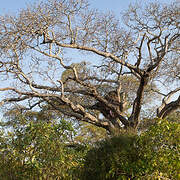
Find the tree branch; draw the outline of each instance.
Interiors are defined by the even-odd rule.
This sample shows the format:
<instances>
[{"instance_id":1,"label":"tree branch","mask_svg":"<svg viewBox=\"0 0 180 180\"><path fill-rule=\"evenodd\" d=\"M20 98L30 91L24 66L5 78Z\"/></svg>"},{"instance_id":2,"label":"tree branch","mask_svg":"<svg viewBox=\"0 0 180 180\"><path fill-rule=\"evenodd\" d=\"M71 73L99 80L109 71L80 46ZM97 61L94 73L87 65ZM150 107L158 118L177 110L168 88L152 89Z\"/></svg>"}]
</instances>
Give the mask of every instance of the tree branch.
<instances>
[{"instance_id":1,"label":"tree branch","mask_svg":"<svg viewBox=\"0 0 180 180\"><path fill-rule=\"evenodd\" d=\"M95 48L85 46L81 46L76 44L63 44L56 41L55 40L55 44L61 47L63 47L77 49L88 51L93 52L98 55L102 56L106 58L110 58L114 60L114 61L123 65L132 70L141 75L141 71L138 69L137 68L137 67L128 63L114 55L108 52L106 52L100 51Z\"/></svg>"},{"instance_id":2,"label":"tree branch","mask_svg":"<svg viewBox=\"0 0 180 180\"><path fill-rule=\"evenodd\" d=\"M177 99L177 100L170 102L171 97L176 93L179 91L180 91L180 88L176 88L176 89L170 92L166 95L164 95L165 97L163 98L161 106L157 109L157 117L162 118L164 118L170 114L170 113L179 108L180 102L180 95Z\"/></svg>"}]
</instances>

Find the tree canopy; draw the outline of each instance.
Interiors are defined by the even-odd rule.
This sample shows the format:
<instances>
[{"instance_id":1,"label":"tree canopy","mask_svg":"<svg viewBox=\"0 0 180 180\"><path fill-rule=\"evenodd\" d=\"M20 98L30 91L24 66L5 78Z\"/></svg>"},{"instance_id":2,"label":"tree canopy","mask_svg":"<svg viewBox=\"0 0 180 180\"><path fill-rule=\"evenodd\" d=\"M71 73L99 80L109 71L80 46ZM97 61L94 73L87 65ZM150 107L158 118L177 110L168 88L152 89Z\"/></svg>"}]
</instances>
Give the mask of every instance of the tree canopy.
<instances>
[{"instance_id":1,"label":"tree canopy","mask_svg":"<svg viewBox=\"0 0 180 180\"><path fill-rule=\"evenodd\" d=\"M46 104L49 110L55 110L59 112L62 117L90 123L96 126L104 128L111 133L116 129L127 128L129 127L137 129L142 118L143 108L150 105L158 118L164 118L180 107L180 90L179 86L180 74L179 48L180 42L180 7L177 1L170 4L151 3L140 6L138 4L130 5L128 10L122 14L122 19L118 19L113 13L107 12L103 13L89 7L88 1L84 0L47 0L33 5L21 10L15 15L8 15L0 16L0 74L1 80L0 91L4 93L1 105L12 103L24 110L39 108ZM158 105L155 110L153 105ZM159 98L154 98L157 94Z\"/></svg>"}]
</instances>

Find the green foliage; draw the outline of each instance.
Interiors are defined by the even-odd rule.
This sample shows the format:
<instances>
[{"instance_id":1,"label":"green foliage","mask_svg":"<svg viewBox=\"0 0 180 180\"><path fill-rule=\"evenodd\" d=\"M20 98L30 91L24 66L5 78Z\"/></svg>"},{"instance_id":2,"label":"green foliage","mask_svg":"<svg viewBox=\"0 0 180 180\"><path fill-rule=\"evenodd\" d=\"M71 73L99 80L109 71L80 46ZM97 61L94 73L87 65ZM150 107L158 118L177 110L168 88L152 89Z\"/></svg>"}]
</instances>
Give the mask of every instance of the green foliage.
<instances>
[{"instance_id":1,"label":"green foliage","mask_svg":"<svg viewBox=\"0 0 180 180\"><path fill-rule=\"evenodd\" d=\"M180 123L180 111L176 111L176 112L170 114L167 118L168 121L173 122Z\"/></svg>"},{"instance_id":2,"label":"green foliage","mask_svg":"<svg viewBox=\"0 0 180 180\"><path fill-rule=\"evenodd\" d=\"M180 168L180 126L178 123L169 121L167 120L157 120L156 124L150 127L150 129L146 132L142 134L138 140L138 147L140 154L140 162L141 168L143 168L145 173L147 177L151 177L151 179L156 178L161 176L162 180L164 176L164 178L176 179L180 178L180 173L178 176L178 171Z\"/></svg>"},{"instance_id":3,"label":"green foliage","mask_svg":"<svg viewBox=\"0 0 180 180\"><path fill-rule=\"evenodd\" d=\"M73 143L71 136L75 133L71 123L69 123L63 119L52 120L52 114L44 114L36 112L23 114L16 114L11 123L7 121L5 124L12 128L11 131L0 129L0 176L2 180L7 180L11 179L20 180L43 179L88 180L120 180L137 179L141 180L156 179L176 179L180 178L178 171L180 168L180 126L176 118L173 115L166 120L153 119L153 125L147 130L139 135L135 134L132 130L124 131L113 137L104 139L101 135L102 131L85 124L82 126L81 133L78 134L76 141L81 144ZM50 117L48 121L42 118ZM15 118L17 121L17 126L15 126ZM91 144L85 147L85 143ZM86 135L84 138L82 134ZM105 139L101 141L97 140Z\"/></svg>"},{"instance_id":4,"label":"green foliage","mask_svg":"<svg viewBox=\"0 0 180 180\"><path fill-rule=\"evenodd\" d=\"M100 142L93 148L87 153L84 169L82 173L82 177L80 178L84 179L89 180L87 179L101 180L106 179L111 180L109 179L116 180L119 176L119 179L128 178L133 177L133 172L132 171L136 169L137 159L136 155L137 153L134 144L136 137L137 136L132 135L128 135L122 134L122 135L108 139L105 140Z\"/></svg>"},{"instance_id":5,"label":"green foliage","mask_svg":"<svg viewBox=\"0 0 180 180\"><path fill-rule=\"evenodd\" d=\"M154 119L144 118L143 121L142 119L138 128L141 132L142 131L146 130L151 126L156 124L157 123L157 119L155 117ZM168 116L167 116L166 120L170 122L180 123L180 111L175 111L177 112L172 113Z\"/></svg>"},{"instance_id":6,"label":"green foliage","mask_svg":"<svg viewBox=\"0 0 180 180\"><path fill-rule=\"evenodd\" d=\"M75 137L75 141L80 143L81 144L87 144L92 145L96 142L104 139L107 137L107 133L105 129L103 128L98 127L91 124L85 122L81 122L79 127L79 131Z\"/></svg>"},{"instance_id":7,"label":"green foliage","mask_svg":"<svg viewBox=\"0 0 180 180\"><path fill-rule=\"evenodd\" d=\"M81 178L84 179L104 180L117 179L121 180L132 179L163 179L167 178L171 179L175 179L179 178L178 171L180 167L180 152L179 154L180 146L180 127L178 123L172 122L156 120L156 124L151 126L150 129L139 136L127 133L125 134L120 134L119 136L108 139L99 143L86 154L85 163Z\"/></svg>"},{"instance_id":8,"label":"green foliage","mask_svg":"<svg viewBox=\"0 0 180 180\"><path fill-rule=\"evenodd\" d=\"M87 66L87 63L84 61L83 61L79 63L73 63L69 66L71 66L71 68L74 68L75 67L77 72L78 72L81 78L87 77L86 76L89 72L89 70ZM73 69L67 69L62 73L61 79L64 83L65 82L69 79L69 80L74 78L74 74Z\"/></svg>"},{"instance_id":9,"label":"green foliage","mask_svg":"<svg viewBox=\"0 0 180 180\"><path fill-rule=\"evenodd\" d=\"M25 127L21 128L14 129L14 132L2 133L0 138L1 142L0 143L1 147L0 152L0 175L1 179L5 180L14 179L20 180L41 179L73 179L73 176L75 176L74 168L80 167L84 150L78 148L74 149L67 146L70 142L69 138L68 133L73 133L74 131L71 124L62 119L59 123L49 122L45 122L41 121L35 122L29 122Z\"/></svg>"}]
</instances>

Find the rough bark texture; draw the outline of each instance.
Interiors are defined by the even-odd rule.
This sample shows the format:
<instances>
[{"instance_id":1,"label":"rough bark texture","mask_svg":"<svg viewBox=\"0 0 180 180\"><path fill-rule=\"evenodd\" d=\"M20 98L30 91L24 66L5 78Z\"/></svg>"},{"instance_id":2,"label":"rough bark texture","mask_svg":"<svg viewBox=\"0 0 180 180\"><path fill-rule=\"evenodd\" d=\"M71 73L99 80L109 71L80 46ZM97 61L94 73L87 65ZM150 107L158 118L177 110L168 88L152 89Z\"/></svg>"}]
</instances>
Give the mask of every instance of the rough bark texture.
<instances>
[{"instance_id":1,"label":"rough bark texture","mask_svg":"<svg viewBox=\"0 0 180 180\"><path fill-rule=\"evenodd\" d=\"M178 3L173 3L167 6L155 3L149 4L146 9L142 9L136 5L130 7L124 15L126 30L121 27L119 22L112 14L100 13L98 11L89 9L87 2L83 0L77 2L68 0L62 1L59 0L55 1L48 1L30 8L20 11L18 15L13 17L5 16L0 16L0 47L1 51L0 56L0 75L5 82L0 87L0 92L9 92L8 96L2 99L1 104L15 102L17 106L19 102L24 102L22 106L27 105L26 110L39 107L46 103L56 110L60 112L67 118L74 118L80 121L84 121L111 131L113 128L118 129L131 127L138 128L143 105L148 103L148 93L156 93L160 96L164 96L162 104L157 111L157 117L164 118L174 111L178 109L180 105L180 96L176 95L180 92L180 88L172 89L171 87L169 92L162 92L162 88L153 88L163 84L163 88L171 84L179 86L179 68L180 68L178 52L179 52L179 22L180 12ZM70 65L67 60L74 58L76 60L83 55L86 62L74 63ZM171 100L172 95L178 97L175 101ZM87 62L92 62L91 66Z\"/></svg>"}]
</instances>

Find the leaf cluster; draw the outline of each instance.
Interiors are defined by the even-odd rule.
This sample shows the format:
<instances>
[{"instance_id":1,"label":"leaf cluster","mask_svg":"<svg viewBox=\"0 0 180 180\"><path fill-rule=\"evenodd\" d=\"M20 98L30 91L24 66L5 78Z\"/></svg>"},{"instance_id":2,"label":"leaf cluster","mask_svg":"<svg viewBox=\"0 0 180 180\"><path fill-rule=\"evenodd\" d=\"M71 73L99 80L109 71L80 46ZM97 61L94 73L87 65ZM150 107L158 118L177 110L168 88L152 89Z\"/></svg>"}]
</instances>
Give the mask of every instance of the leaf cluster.
<instances>
[{"instance_id":1,"label":"leaf cluster","mask_svg":"<svg viewBox=\"0 0 180 180\"><path fill-rule=\"evenodd\" d=\"M82 179L94 179L101 180L105 179L109 180L112 179L116 180L135 179L178 179L179 177L178 170L180 166L179 162L179 156L180 148L179 144L180 140L180 128L179 124L175 122L161 121L156 119L156 123L150 127L147 131L138 136L131 133L121 134L117 136L103 141L99 143L87 153L85 160L85 165L82 174Z\"/></svg>"}]
</instances>

